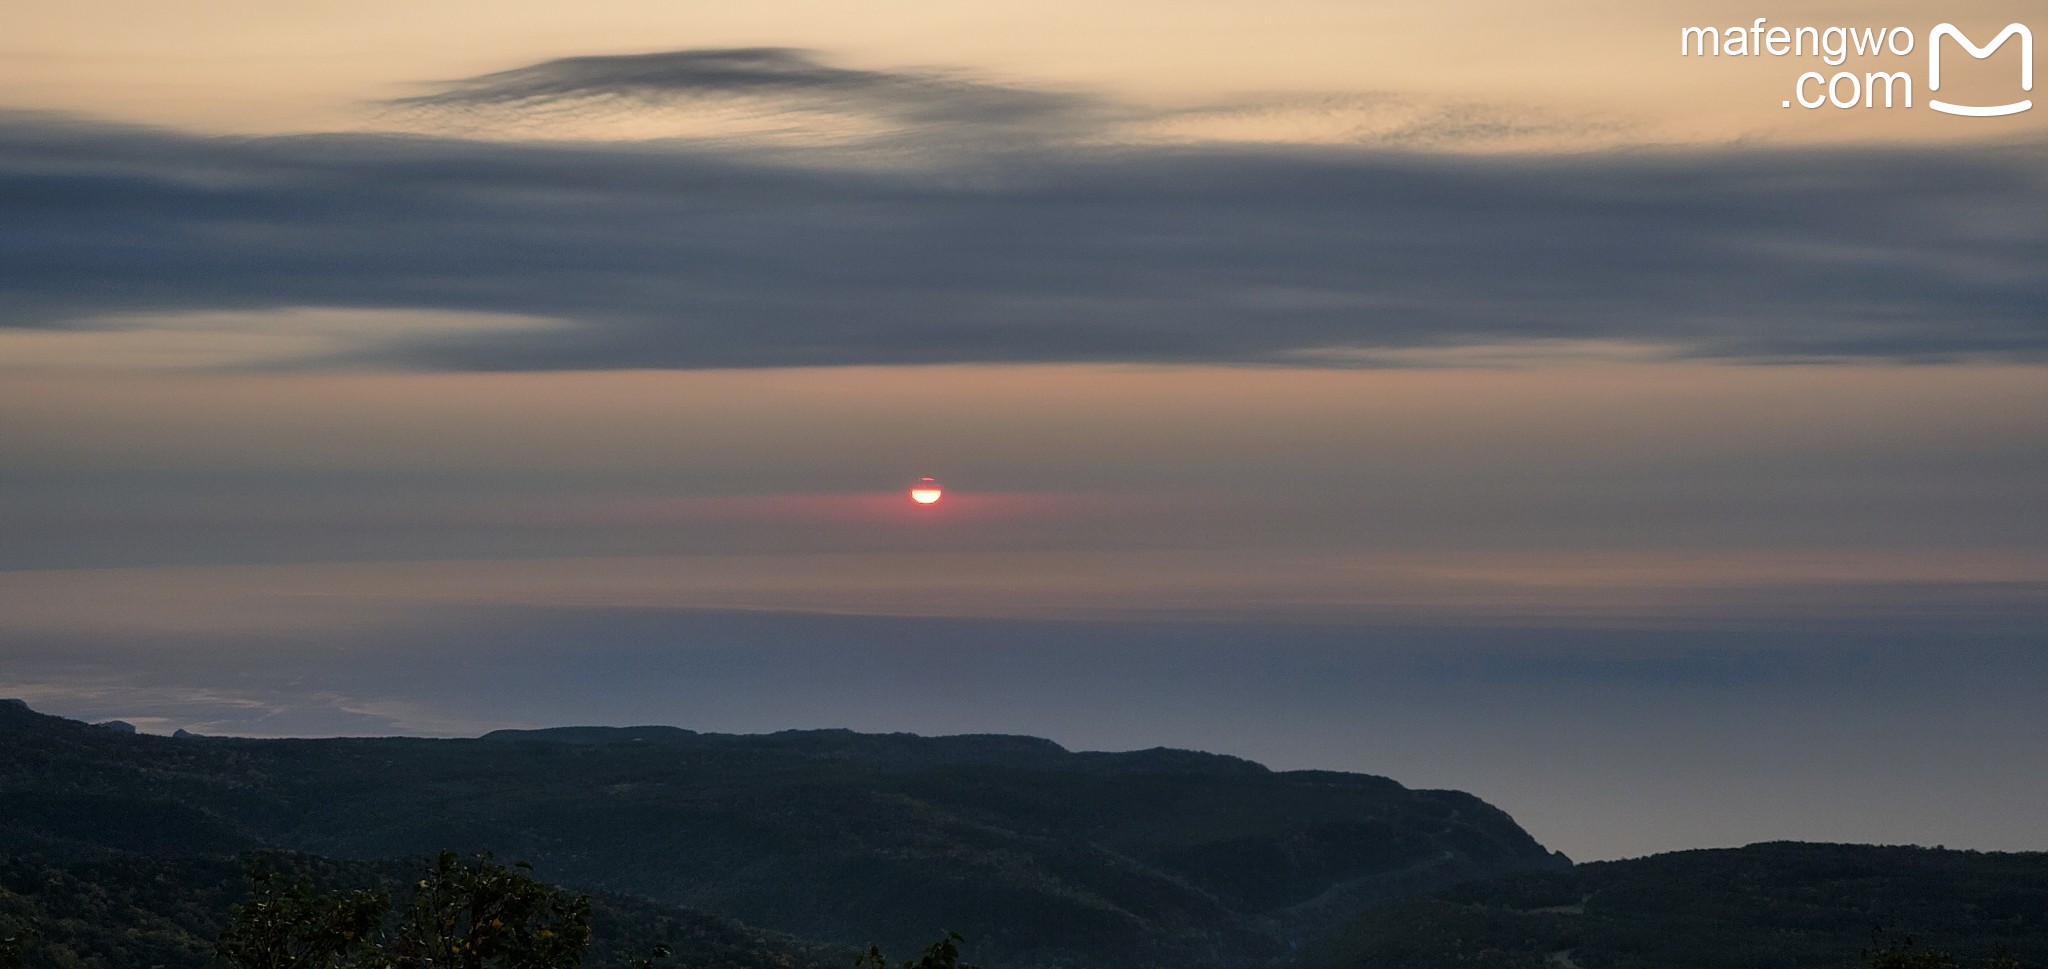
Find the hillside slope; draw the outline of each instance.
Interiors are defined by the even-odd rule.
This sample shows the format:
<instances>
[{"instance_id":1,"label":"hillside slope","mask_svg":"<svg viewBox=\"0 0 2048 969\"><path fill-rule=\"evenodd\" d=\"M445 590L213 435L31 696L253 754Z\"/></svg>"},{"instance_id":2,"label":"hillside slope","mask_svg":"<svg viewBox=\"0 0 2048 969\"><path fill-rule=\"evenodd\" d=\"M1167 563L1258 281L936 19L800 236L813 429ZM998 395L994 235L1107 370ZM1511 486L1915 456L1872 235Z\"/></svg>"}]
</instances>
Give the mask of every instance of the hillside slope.
<instances>
[{"instance_id":1,"label":"hillside slope","mask_svg":"<svg viewBox=\"0 0 2048 969\"><path fill-rule=\"evenodd\" d=\"M61 864L0 857L0 935L32 925L36 939L28 954L27 969L219 969L212 944L228 921L229 909L247 895L246 865L255 858L197 857L173 858L126 854ZM854 953L755 930L728 919L626 897L601 894L592 898L592 939L586 969L623 969L659 941L675 948L674 969L844 969ZM420 867L404 863L335 862L306 855L262 853L263 864L290 877L304 877L322 891L375 887L401 898Z\"/></svg>"},{"instance_id":2,"label":"hillside slope","mask_svg":"<svg viewBox=\"0 0 2048 969\"><path fill-rule=\"evenodd\" d=\"M1906 847L1768 842L1739 849L1686 851L1469 884L1373 908L1303 949L1296 969L1556 969L1838 969L1855 963L1857 952L1889 937L1910 936L1919 944L1974 961L2001 947L2030 967L2048 966L2048 853L1987 853Z\"/></svg>"},{"instance_id":3,"label":"hillside slope","mask_svg":"<svg viewBox=\"0 0 2048 969\"><path fill-rule=\"evenodd\" d=\"M1241 966L1267 961L1367 904L1474 878L1564 866L1502 812L1463 792L1410 790L1386 778L1325 772L1274 772L1240 759L1182 751L1076 754L1037 738L876 736L829 730L733 737L666 728L589 728L497 733L476 740L365 739L273 741L137 736L39 715L18 704L0 708L0 850L76 860L120 852L196 857L271 847L348 859L389 859L454 849L532 860L560 883L686 905L808 938L908 951L948 928L969 935L979 959L1003 968Z\"/></svg>"}]
</instances>

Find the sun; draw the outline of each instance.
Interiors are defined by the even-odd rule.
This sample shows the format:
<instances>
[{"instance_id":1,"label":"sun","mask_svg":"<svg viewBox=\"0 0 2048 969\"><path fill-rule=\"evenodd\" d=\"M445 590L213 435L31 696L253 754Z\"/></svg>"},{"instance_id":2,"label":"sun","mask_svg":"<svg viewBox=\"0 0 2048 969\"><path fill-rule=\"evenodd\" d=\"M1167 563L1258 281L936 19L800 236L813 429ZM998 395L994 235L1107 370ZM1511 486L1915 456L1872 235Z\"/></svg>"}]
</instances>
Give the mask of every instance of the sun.
<instances>
[{"instance_id":1,"label":"sun","mask_svg":"<svg viewBox=\"0 0 2048 969\"><path fill-rule=\"evenodd\" d=\"M909 496L915 502L921 505L930 505L938 502L943 495L942 486L932 477L921 477L911 485Z\"/></svg>"}]
</instances>

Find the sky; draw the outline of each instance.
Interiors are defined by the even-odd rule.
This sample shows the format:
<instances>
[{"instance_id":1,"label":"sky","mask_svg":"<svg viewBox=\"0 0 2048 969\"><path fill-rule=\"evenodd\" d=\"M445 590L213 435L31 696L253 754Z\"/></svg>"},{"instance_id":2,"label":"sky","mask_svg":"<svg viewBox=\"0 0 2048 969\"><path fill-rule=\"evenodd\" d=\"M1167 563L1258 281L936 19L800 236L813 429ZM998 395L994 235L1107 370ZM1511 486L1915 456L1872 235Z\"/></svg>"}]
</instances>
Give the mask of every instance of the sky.
<instances>
[{"instance_id":1,"label":"sky","mask_svg":"<svg viewBox=\"0 0 2048 969\"><path fill-rule=\"evenodd\" d=\"M2039 850L2048 785L2048 333L2048 110L1964 119L1928 105L2012 101L2021 48L1945 60L1940 91L1926 89L1929 28L1947 20L1981 42L2039 12L2025 4L1783 3L980 3L100 3L19 10L0 44L0 693L67 716L248 736L469 735L504 726L653 723L746 732L802 727L1039 734L1079 750L1179 746L1477 792L1578 860L1790 838ZM1685 26L1747 27L1906 27L1919 47L1858 58L1681 55ZM1798 108L1804 72L1908 72L1914 107ZM947 485L939 505L914 507L904 489L923 474Z\"/></svg>"}]
</instances>

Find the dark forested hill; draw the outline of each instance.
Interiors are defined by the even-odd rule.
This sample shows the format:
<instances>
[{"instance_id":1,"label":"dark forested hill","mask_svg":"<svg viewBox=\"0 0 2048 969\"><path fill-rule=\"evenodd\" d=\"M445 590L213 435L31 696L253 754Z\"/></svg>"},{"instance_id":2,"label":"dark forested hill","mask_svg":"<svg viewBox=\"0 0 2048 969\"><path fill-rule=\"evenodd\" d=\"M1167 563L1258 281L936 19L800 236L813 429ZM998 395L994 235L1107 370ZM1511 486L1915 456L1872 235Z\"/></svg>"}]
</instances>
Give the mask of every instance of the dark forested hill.
<instances>
[{"instance_id":1,"label":"dark forested hill","mask_svg":"<svg viewBox=\"0 0 2048 969\"><path fill-rule=\"evenodd\" d=\"M247 894L246 864L254 858L165 857L125 853L67 862L0 857L0 936L31 926L36 937L27 957L27 969L221 969L212 944L227 922L230 908ZM658 942L675 947L674 969L842 969L851 963L852 950L814 944L749 928L733 920L622 896L600 894L593 898L593 937L586 964L591 969L623 969ZM260 856L266 866L292 877L304 877L322 891L377 887L390 893L418 875L418 866L399 863L336 862L311 856L266 852Z\"/></svg>"},{"instance_id":2,"label":"dark forested hill","mask_svg":"<svg viewBox=\"0 0 2048 969\"><path fill-rule=\"evenodd\" d=\"M2001 947L2030 967L2048 966L2048 853L1987 853L1904 847L1769 842L1740 849L1687 851L1476 883L1375 907L1303 950L1297 969L1557 969L1842 969L1881 938L1911 937L1923 948L1946 950L1971 965Z\"/></svg>"},{"instance_id":3,"label":"dark forested hill","mask_svg":"<svg viewBox=\"0 0 2048 969\"><path fill-rule=\"evenodd\" d=\"M948 928L968 935L979 961L1001 969L1047 966L1183 967L1257 965L1370 903L1479 877L1564 866L1500 811L1463 792L1410 790L1382 777L1322 772L1273 772L1245 760L1190 752L1074 753L1037 738L876 736L829 730L732 737L661 728L504 731L474 740L369 739L279 740L141 737L36 714L17 703L0 707L0 853L72 864L134 857L201 859L268 847L362 861L481 849L534 862L552 881L687 906L814 939L908 951Z\"/></svg>"}]
</instances>

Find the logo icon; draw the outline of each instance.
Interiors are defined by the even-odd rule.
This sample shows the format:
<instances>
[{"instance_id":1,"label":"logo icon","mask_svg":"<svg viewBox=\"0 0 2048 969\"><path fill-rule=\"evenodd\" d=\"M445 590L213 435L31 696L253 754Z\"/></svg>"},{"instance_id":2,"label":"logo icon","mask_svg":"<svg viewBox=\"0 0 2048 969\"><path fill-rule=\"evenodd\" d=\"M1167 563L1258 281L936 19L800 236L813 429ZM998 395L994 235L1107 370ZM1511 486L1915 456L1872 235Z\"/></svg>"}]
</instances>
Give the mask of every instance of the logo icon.
<instances>
[{"instance_id":1,"label":"logo icon","mask_svg":"<svg viewBox=\"0 0 2048 969\"><path fill-rule=\"evenodd\" d=\"M2017 35L2020 41L2021 61L2021 90L2031 92L2033 85L2033 40L2030 30L2021 23L2010 23L1988 45L1978 46L1951 23L1942 23L1933 28L1929 35L1929 71L1927 86L1929 92L1939 91L1941 83L1941 40L1945 37L1953 39L1974 59L1987 59L2009 39ZM2027 111L2033 106L2030 98L1999 105L1983 106L1954 104L1942 100L1930 98L1927 106L1937 111L1966 117L1997 117Z\"/></svg>"}]
</instances>

